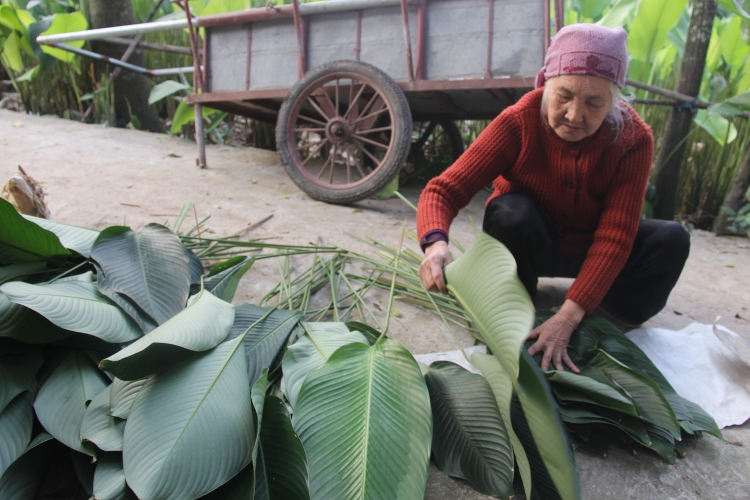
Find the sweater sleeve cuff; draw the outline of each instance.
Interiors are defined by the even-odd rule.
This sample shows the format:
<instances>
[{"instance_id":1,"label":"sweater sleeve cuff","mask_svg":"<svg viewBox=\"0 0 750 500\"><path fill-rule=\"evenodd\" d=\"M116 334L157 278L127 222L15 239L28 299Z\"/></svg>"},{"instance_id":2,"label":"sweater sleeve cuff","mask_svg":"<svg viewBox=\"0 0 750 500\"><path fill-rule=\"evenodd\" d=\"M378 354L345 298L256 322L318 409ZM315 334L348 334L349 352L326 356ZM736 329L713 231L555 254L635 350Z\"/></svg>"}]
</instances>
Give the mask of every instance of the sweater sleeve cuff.
<instances>
[{"instance_id":1,"label":"sweater sleeve cuff","mask_svg":"<svg viewBox=\"0 0 750 500\"><path fill-rule=\"evenodd\" d=\"M575 287L571 287L565 298L573 301L580 305L589 314L598 307L603 298L577 289Z\"/></svg>"},{"instance_id":2,"label":"sweater sleeve cuff","mask_svg":"<svg viewBox=\"0 0 750 500\"><path fill-rule=\"evenodd\" d=\"M446 232L440 229L436 229L428 232L420 238L420 246L423 252L425 251L428 246L435 242L440 241L448 242L448 236Z\"/></svg>"}]
</instances>

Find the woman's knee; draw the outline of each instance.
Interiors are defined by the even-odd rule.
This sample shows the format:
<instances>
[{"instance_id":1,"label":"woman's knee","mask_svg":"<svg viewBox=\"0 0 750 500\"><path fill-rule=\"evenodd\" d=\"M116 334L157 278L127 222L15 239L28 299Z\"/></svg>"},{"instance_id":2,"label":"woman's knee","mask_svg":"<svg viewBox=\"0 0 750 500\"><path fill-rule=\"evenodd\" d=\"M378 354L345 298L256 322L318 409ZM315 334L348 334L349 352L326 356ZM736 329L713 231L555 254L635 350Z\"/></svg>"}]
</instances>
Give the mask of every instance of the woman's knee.
<instances>
[{"instance_id":1,"label":"woman's knee","mask_svg":"<svg viewBox=\"0 0 750 500\"><path fill-rule=\"evenodd\" d=\"M664 224L655 235L658 239L658 246L662 248L673 258L686 260L689 254L690 246L690 233L680 224L673 221L669 221Z\"/></svg>"},{"instance_id":2,"label":"woman's knee","mask_svg":"<svg viewBox=\"0 0 750 500\"><path fill-rule=\"evenodd\" d=\"M536 203L531 196L524 193L507 193L496 198L490 201L485 212L483 227L484 231L491 235L498 237L496 235L525 231L539 223L536 219L541 219L539 213Z\"/></svg>"}]
</instances>

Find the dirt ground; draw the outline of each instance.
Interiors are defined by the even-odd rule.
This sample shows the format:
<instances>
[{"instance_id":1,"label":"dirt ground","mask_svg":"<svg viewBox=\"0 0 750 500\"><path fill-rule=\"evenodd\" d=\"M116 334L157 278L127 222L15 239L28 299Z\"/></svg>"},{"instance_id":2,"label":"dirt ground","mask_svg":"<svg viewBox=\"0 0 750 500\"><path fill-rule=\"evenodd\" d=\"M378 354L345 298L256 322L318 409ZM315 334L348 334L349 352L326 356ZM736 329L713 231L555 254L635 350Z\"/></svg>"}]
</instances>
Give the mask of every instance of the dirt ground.
<instances>
[{"instance_id":1,"label":"dirt ground","mask_svg":"<svg viewBox=\"0 0 750 500\"><path fill-rule=\"evenodd\" d=\"M273 242L295 244L315 242L319 236L324 243L371 252L371 248L346 234L369 236L396 246L403 223L410 230L415 224L415 212L399 199L363 201L348 207L329 205L311 200L290 181L274 152L209 145L207 170L195 167L196 148L192 142L164 135L82 124L46 117L35 117L0 110L0 183L11 177L19 164L44 186L53 219L60 222L98 229L123 223L137 229L148 223L171 221L191 196L199 219L211 215L208 226L215 237L233 234L272 214L272 218L247 234L245 238L268 238ZM750 479L746 478L750 452L707 438L700 441L692 455L672 468L652 457L635 459L622 450L605 459L577 452L586 498L750 498ZM750 340L750 291L747 272L750 267L750 241L742 238L717 237L705 231L693 231L690 256L686 267L665 309L644 325L678 330L692 322L712 323L720 316L719 323ZM407 305L398 305L400 316L393 319L389 335L402 341L414 354L456 349L443 324L431 314ZM243 280L234 300L238 303L257 301L278 279L277 266L267 263L254 267ZM486 193L480 193L455 221L450 234L467 247L474 239L471 218L480 227ZM427 498L483 498L461 483L432 474ZM560 304L571 280L542 279L536 308L541 309ZM750 424L726 430L727 438L750 441ZM407 186L401 192L415 204L421 188ZM368 300L385 304L388 295L380 292ZM468 344L471 338L464 334L461 342Z\"/></svg>"}]
</instances>

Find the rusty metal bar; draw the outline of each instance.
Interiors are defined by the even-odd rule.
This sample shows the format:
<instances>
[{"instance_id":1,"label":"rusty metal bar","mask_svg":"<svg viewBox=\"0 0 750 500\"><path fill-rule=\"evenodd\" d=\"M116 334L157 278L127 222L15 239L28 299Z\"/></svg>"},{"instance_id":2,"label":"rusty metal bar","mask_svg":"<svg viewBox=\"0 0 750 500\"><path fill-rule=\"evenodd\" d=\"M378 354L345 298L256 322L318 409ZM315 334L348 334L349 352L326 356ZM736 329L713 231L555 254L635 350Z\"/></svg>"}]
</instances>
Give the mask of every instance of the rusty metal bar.
<instances>
[{"instance_id":1,"label":"rusty metal bar","mask_svg":"<svg viewBox=\"0 0 750 500\"><path fill-rule=\"evenodd\" d=\"M405 42L406 56L408 69L408 73L409 81L412 82L414 81L414 72L412 58L412 51L409 27L408 11L407 4L407 0L401 0L401 6L404 30Z\"/></svg>"},{"instance_id":2,"label":"rusty metal bar","mask_svg":"<svg viewBox=\"0 0 750 500\"><path fill-rule=\"evenodd\" d=\"M493 37L494 33L494 0L488 0L489 4L488 27L488 37L487 60L485 78L492 78L491 70L492 60Z\"/></svg>"},{"instance_id":3,"label":"rusty metal bar","mask_svg":"<svg viewBox=\"0 0 750 500\"><path fill-rule=\"evenodd\" d=\"M426 0L419 0L417 15L417 66L416 79L419 81L424 80L425 74L425 61L426 39L426 32L427 28L426 13L427 5Z\"/></svg>"},{"instance_id":4,"label":"rusty metal bar","mask_svg":"<svg viewBox=\"0 0 750 500\"><path fill-rule=\"evenodd\" d=\"M140 48L150 50L174 53L185 55L192 55L192 50L188 47L165 44L146 42L141 41L138 46ZM117 45L125 45L129 46L133 40L128 38L114 37L109 37L101 39L103 42Z\"/></svg>"},{"instance_id":5,"label":"rusty metal bar","mask_svg":"<svg viewBox=\"0 0 750 500\"><path fill-rule=\"evenodd\" d=\"M246 69L246 90L250 90L251 82L251 63L252 41L252 36L253 24L248 22L247 50Z\"/></svg>"},{"instance_id":6,"label":"rusty metal bar","mask_svg":"<svg viewBox=\"0 0 750 500\"><path fill-rule=\"evenodd\" d=\"M151 70L116 59L83 49L81 49L60 43L53 43L48 46L97 60L152 77L157 76L161 76L194 73L194 67L171 68Z\"/></svg>"},{"instance_id":7,"label":"rusty metal bar","mask_svg":"<svg viewBox=\"0 0 750 500\"><path fill-rule=\"evenodd\" d=\"M301 78L304 73L304 60L301 21L299 11L299 0L292 0L292 4L294 23L295 31L297 39L298 51L298 78Z\"/></svg>"},{"instance_id":8,"label":"rusty metal bar","mask_svg":"<svg viewBox=\"0 0 750 500\"><path fill-rule=\"evenodd\" d=\"M545 57L546 55L550 41L550 33L551 11L551 4L553 0L544 0L544 26L543 33L544 39L543 43L544 51Z\"/></svg>"},{"instance_id":9,"label":"rusty metal bar","mask_svg":"<svg viewBox=\"0 0 750 500\"><path fill-rule=\"evenodd\" d=\"M363 11L359 10L357 18L357 31L355 49L354 48L355 55L355 59L360 62L361 50L361 43L362 23Z\"/></svg>"},{"instance_id":10,"label":"rusty metal bar","mask_svg":"<svg viewBox=\"0 0 750 500\"><path fill-rule=\"evenodd\" d=\"M208 60L210 58L211 34L210 30L204 30L203 49L198 51L199 57L202 57L203 79L204 91L210 92L212 86L211 83L211 69Z\"/></svg>"},{"instance_id":11,"label":"rusty metal bar","mask_svg":"<svg viewBox=\"0 0 750 500\"><path fill-rule=\"evenodd\" d=\"M564 26L564 0L555 0L555 15L556 33L560 31Z\"/></svg>"}]
</instances>

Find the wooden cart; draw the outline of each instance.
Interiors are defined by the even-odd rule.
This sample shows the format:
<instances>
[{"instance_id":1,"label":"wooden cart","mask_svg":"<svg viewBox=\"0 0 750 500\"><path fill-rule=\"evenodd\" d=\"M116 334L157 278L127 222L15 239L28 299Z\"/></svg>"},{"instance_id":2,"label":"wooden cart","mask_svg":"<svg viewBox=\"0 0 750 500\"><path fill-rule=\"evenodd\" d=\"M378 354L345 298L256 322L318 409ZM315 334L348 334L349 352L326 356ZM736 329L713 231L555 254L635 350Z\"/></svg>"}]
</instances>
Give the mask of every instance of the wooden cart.
<instances>
[{"instance_id":1,"label":"wooden cart","mask_svg":"<svg viewBox=\"0 0 750 500\"><path fill-rule=\"evenodd\" d=\"M276 140L279 156L292 180L312 198L332 203L350 203L376 194L396 176L410 153L426 151L439 133L447 134L454 158L464 150L461 135L453 120L491 119L533 87L534 78L542 65L549 38L550 0L335 0L327 2L288 5L198 18L198 25L205 28L203 92L189 97L189 104L199 104L276 124Z\"/></svg>"}]
</instances>

